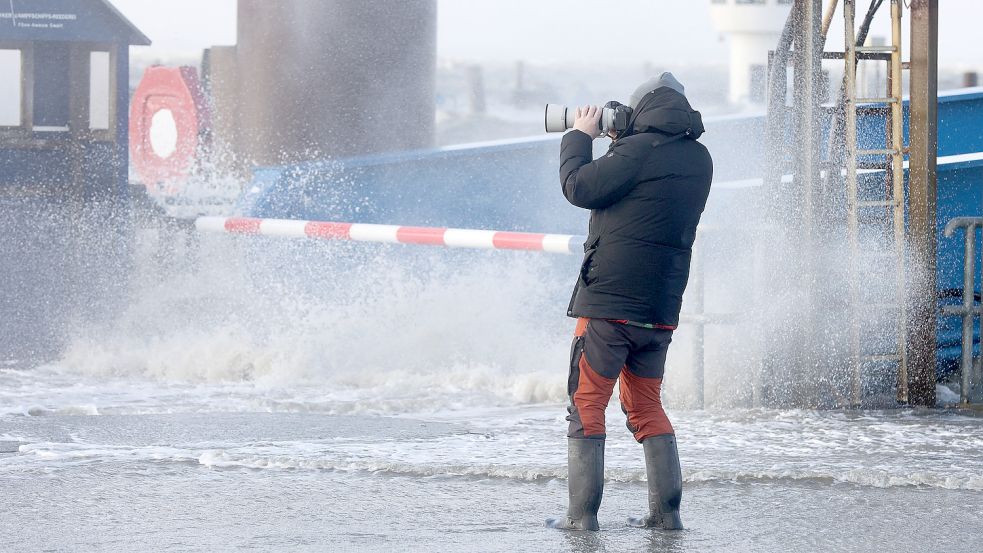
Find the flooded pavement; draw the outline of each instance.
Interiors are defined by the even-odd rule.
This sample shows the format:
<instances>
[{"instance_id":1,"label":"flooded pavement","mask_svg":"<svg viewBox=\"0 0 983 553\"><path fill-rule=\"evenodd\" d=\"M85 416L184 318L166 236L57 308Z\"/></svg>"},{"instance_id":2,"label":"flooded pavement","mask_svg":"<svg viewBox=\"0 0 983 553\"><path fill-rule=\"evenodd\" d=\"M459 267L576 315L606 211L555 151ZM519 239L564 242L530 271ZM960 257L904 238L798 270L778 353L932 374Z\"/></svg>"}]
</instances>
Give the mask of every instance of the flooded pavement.
<instances>
[{"instance_id":1,"label":"flooded pavement","mask_svg":"<svg viewBox=\"0 0 983 553\"><path fill-rule=\"evenodd\" d=\"M646 497L641 449L629 436L615 400L610 407L605 498L599 515L603 531L591 536L544 529L543 520L566 509L563 404L547 401L506 401L467 386L458 391L357 386L327 394L317 381L277 388L249 383L180 384L128 377L81 378L50 367L36 370L0 369L0 481L9 499L0 508L0 527L9 529L3 546L12 550L167 550L516 551L978 551L983 542L977 523L983 512L983 418L947 411L832 412L757 410L673 411L684 475L683 533L628 529L623 519L643 511Z\"/></svg>"}]
</instances>

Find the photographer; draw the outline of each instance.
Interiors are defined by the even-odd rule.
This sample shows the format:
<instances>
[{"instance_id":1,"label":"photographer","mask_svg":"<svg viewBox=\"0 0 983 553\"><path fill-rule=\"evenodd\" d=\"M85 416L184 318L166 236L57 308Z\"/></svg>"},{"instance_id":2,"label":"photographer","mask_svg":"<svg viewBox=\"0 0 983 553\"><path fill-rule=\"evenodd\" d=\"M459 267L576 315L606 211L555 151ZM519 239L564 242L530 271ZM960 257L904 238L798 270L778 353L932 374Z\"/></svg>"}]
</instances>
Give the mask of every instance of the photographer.
<instances>
[{"instance_id":1,"label":"photographer","mask_svg":"<svg viewBox=\"0 0 983 553\"><path fill-rule=\"evenodd\" d=\"M712 161L708 150L697 141L704 130L699 112L692 109L679 82L668 72L640 85L630 97L628 127L617 133L605 156L593 161L592 141L600 135L601 110L594 106L578 107L573 129L562 138L560 178L564 195L572 205L591 210L585 254L567 314L578 319L570 360L568 434L569 506L566 517L546 521L549 527L580 530L598 530L597 514L603 491L605 411L616 381L620 378L620 398L629 429L644 449L649 491L649 516L628 521L633 526L682 529L679 513L682 484L674 431L662 407L661 392L667 349L678 322L683 293L688 279L692 247L712 182Z\"/></svg>"}]
</instances>

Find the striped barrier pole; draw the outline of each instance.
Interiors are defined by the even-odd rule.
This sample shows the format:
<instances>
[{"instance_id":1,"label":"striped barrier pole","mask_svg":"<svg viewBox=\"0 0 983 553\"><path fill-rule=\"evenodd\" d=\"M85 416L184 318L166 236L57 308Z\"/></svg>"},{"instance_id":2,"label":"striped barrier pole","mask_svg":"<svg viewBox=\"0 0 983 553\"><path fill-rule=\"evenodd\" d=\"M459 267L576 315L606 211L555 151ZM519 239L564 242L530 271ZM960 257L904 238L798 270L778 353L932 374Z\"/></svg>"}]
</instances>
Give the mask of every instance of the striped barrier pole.
<instances>
[{"instance_id":1,"label":"striped barrier pole","mask_svg":"<svg viewBox=\"0 0 983 553\"><path fill-rule=\"evenodd\" d=\"M422 227L353 223L235 217L217 217L208 216L196 218L195 225L198 232L317 239L443 246L452 248L505 249L567 254L577 254L583 251L584 236L469 229ZM702 298L697 303L699 313L680 313L680 323L696 325L701 336L704 326L712 324L730 324L736 322L735 314L712 314L704 312ZM703 408L704 400L702 396L704 355L702 340L694 341L694 354L699 372L696 376L700 393L698 399L699 408ZM697 279L691 292L703 296L703 276Z\"/></svg>"},{"instance_id":2,"label":"striped barrier pole","mask_svg":"<svg viewBox=\"0 0 983 553\"><path fill-rule=\"evenodd\" d=\"M354 223L235 217L216 217L208 216L196 218L195 225L198 232L318 239L442 246L453 248L499 249L535 251L564 254L577 254L583 252L584 236L471 229L440 228Z\"/></svg>"}]
</instances>

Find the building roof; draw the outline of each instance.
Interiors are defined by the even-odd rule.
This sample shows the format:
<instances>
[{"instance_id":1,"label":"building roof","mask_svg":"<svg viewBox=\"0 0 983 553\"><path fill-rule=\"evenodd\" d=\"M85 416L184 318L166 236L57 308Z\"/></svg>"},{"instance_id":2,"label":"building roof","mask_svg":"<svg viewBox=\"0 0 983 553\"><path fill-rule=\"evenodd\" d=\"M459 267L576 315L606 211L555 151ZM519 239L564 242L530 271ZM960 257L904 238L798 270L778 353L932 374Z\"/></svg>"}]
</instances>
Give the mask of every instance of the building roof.
<instances>
[{"instance_id":1,"label":"building roof","mask_svg":"<svg viewBox=\"0 0 983 553\"><path fill-rule=\"evenodd\" d=\"M49 41L120 43L132 45L148 45L152 42L107 0L11 0L0 4L0 42Z\"/></svg>"},{"instance_id":2,"label":"building roof","mask_svg":"<svg viewBox=\"0 0 983 553\"><path fill-rule=\"evenodd\" d=\"M151 40L144 34L108 0L99 0L100 3L110 10L121 23L130 29L131 33L129 44L134 45L151 45Z\"/></svg>"}]
</instances>

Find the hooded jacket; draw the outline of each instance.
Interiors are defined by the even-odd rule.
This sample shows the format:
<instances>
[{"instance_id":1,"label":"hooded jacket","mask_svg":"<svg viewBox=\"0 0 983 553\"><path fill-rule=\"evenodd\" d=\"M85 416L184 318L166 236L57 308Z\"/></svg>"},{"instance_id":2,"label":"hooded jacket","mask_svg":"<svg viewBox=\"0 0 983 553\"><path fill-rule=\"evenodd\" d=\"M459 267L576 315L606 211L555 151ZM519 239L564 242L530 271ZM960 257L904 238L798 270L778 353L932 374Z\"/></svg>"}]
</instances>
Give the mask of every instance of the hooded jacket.
<instances>
[{"instance_id":1,"label":"hooded jacket","mask_svg":"<svg viewBox=\"0 0 983 553\"><path fill-rule=\"evenodd\" d=\"M692 248L698 224L706 203L712 179L712 159L707 149L697 141L704 130L699 112L693 110L683 94L664 86L644 95L635 107L626 130L613 142L604 156L593 161L591 136L577 130L568 132L561 141L560 179L564 195L572 205L591 210L589 231L584 247L585 253L568 311L568 316L623 320L663 328L675 328L678 324L682 298L688 279Z\"/></svg>"}]
</instances>

